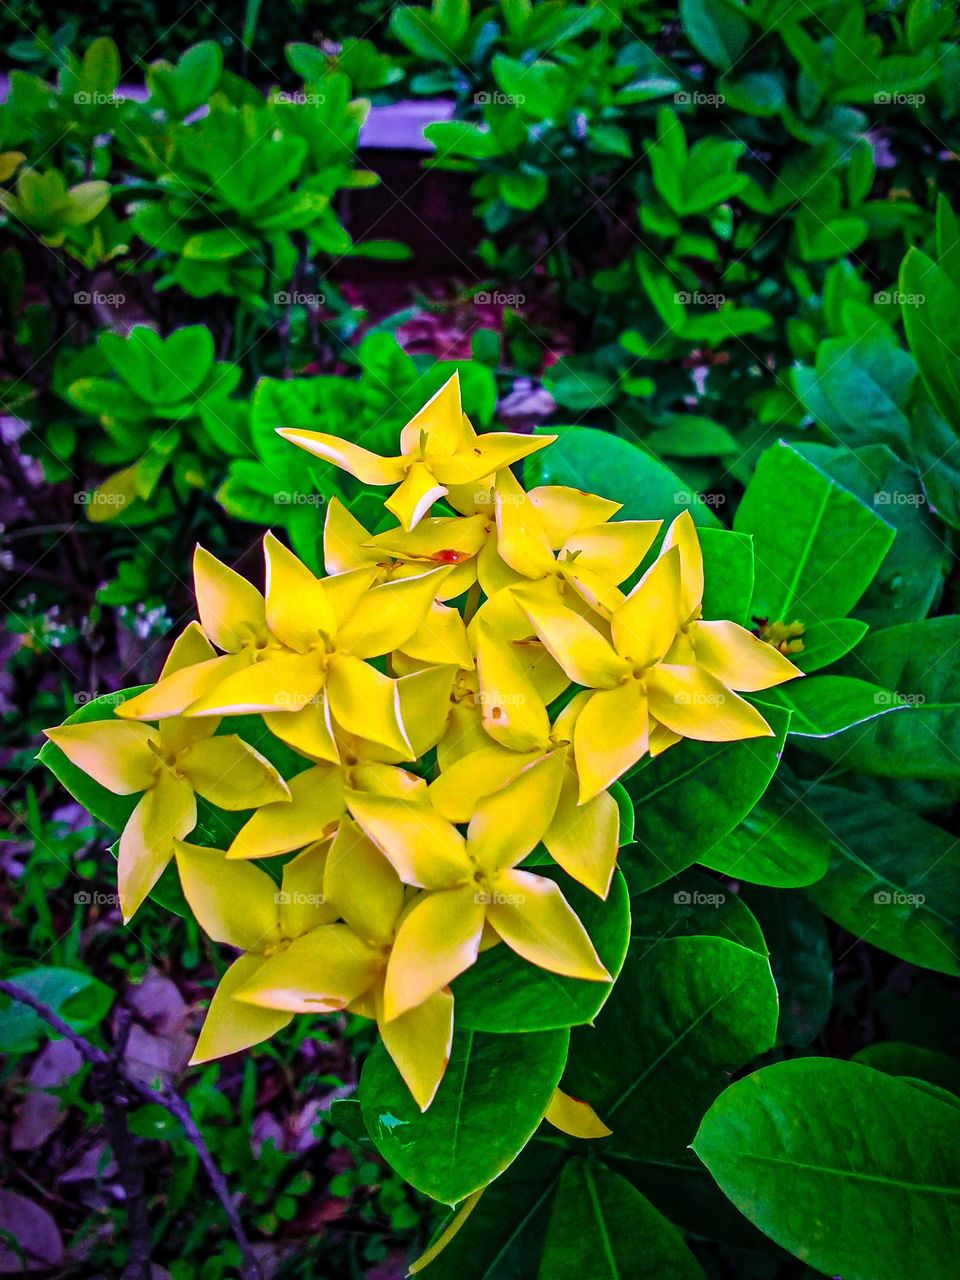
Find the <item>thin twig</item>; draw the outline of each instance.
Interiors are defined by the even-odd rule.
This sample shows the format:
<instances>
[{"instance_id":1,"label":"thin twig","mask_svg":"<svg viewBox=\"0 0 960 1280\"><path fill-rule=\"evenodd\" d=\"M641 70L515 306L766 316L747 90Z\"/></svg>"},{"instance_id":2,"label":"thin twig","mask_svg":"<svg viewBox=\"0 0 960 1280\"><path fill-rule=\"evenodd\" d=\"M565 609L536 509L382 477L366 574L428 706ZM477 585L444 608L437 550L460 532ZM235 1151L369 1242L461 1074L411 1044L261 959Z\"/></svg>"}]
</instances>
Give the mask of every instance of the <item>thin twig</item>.
<instances>
[{"instance_id":1,"label":"thin twig","mask_svg":"<svg viewBox=\"0 0 960 1280\"><path fill-rule=\"evenodd\" d=\"M85 1060L93 1066L98 1077L96 1088L107 1117L112 1109L105 1099L122 1098L124 1092L133 1092L147 1102L159 1104L179 1121L187 1139L194 1147L215 1194L219 1200L243 1259L241 1273L243 1280L263 1280L261 1268L248 1240L225 1178L195 1120L187 1102L167 1082L162 1082L159 1089L153 1089L128 1072L117 1058L108 1054L78 1033L54 1011L28 991L12 982L0 979L0 992L33 1010L44 1022L75 1047ZM121 1152L114 1148L119 1167L121 1167ZM122 1135L117 1129L117 1139L123 1147Z\"/></svg>"}]
</instances>

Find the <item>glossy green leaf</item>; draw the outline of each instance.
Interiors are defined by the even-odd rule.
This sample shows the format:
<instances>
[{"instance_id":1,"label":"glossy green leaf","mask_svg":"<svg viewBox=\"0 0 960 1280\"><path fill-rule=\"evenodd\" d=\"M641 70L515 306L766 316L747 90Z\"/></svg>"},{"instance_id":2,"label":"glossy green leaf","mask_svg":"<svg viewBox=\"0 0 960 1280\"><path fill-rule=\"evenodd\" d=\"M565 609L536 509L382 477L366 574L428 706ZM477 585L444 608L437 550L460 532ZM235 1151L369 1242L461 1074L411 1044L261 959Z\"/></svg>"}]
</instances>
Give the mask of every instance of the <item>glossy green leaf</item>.
<instances>
[{"instance_id":1,"label":"glossy green leaf","mask_svg":"<svg viewBox=\"0 0 960 1280\"><path fill-rule=\"evenodd\" d=\"M622 1280L625 1276L654 1275L660 1280L703 1280L704 1273L675 1226L667 1221L627 1180L602 1164L582 1158L570 1160L561 1172L536 1280Z\"/></svg>"},{"instance_id":2,"label":"glossy green leaf","mask_svg":"<svg viewBox=\"0 0 960 1280\"><path fill-rule=\"evenodd\" d=\"M558 429L551 426L548 430L558 432L559 438L554 444L529 458L525 464L525 481L528 487L543 484L566 485L601 494L624 505L617 517L623 519L660 519L670 521L687 508L699 526L720 527L720 522L708 504L698 501L698 496L669 469L638 446L611 434L584 427L562 427Z\"/></svg>"},{"instance_id":3,"label":"glossy green leaf","mask_svg":"<svg viewBox=\"0 0 960 1280\"><path fill-rule=\"evenodd\" d=\"M756 916L769 949L771 966L779 994L780 1012L778 1027L778 1043L801 1048L811 1043L824 1027L830 1011L833 995L833 958L822 913L803 894L749 885L745 894L748 905Z\"/></svg>"},{"instance_id":4,"label":"glossy green leaf","mask_svg":"<svg viewBox=\"0 0 960 1280\"><path fill-rule=\"evenodd\" d=\"M772 1065L732 1085L705 1115L693 1148L736 1206L770 1237L828 1275L842 1275L845 1280L902 1280L907 1274L945 1280L954 1273L953 1241L960 1226L960 1108L914 1084L856 1064L829 1060L801 1059Z\"/></svg>"},{"instance_id":5,"label":"glossy green leaf","mask_svg":"<svg viewBox=\"0 0 960 1280\"><path fill-rule=\"evenodd\" d=\"M896 1041L883 1041L866 1046L853 1055L854 1061L894 1076L902 1076L923 1080L955 1094L960 1094L960 1060L945 1053L925 1047Z\"/></svg>"},{"instance_id":6,"label":"glossy green leaf","mask_svg":"<svg viewBox=\"0 0 960 1280\"><path fill-rule=\"evenodd\" d=\"M689 868L673 879L635 896L631 901L632 926L631 935L635 941L651 945L669 937L694 936L714 936L724 938L766 957L767 945L759 924L743 899L722 882L694 868Z\"/></svg>"},{"instance_id":7,"label":"glossy green leaf","mask_svg":"<svg viewBox=\"0 0 960 1280\"><path fill-rule=\"evenodd\" d=\"M87 1031L97 1026L107 1014L114 1000L114 993L109 987L88 973L61 967L45 966L20 971L5 975L7 979L47 1006L78 1032ZM56 1036L33 1009L5 995L0 995L0 1041L5 1053L30 1053L48 1036Z\"/></svg>"},{"instance_id":8,"label":"glossy green leaf","mask_svg":"<svg viewBox=\"0 0 960 1280\"><path fill-rule=\"evenodd\" d=\"M830 865L824 877L806 890L823 912L857 937L910 962L948 974L960 975L960 846L949 832L895 805L834 786L819 785L807 792L806 800L831 834Z\"/></svg>"},{"instance_id":9,"label":"glossy green leaf","mask_svg":"<svg viewBox=\"0 0 960 1280\"><path fill-rule=\"evenodd\" d=\"M785 889L813 884L825 874L829 861L829 836L819 819L803 801L801 788L785 780L781 772L772 782L757 804L737 827L699 858L704 865L727 876L751 883Z\"/></svg>"},{"instance_id":10,"label":"glossy green leaf","mask_svg":"<svg viewBox=\"0 0 960 1280\"><path fill-rule=\"evenodd\" d=\"M734 519L735 530L753 535L756 560L755 613L772 621L811 621L844 615L852 609L874 577L893 541L894 531L878 515L783 442L763 453Z\"/></svg>"},{"instance_id":11,"label":"glossy green leaf","mask_svg":"<svg viewBox=\"0 0 960 1280\"><path fill-rule=\"evenodd\" d=\"M380 1041L364 1064L358 1093L367 1129L381 1154L397 1172L419 1190L444 1203L453 1204L490 1182L510 1164L537 1129L562 1073L567 1054L568 1031L554 1031L512 1035L492 1035L462 1029L456 1033L446 1074L429 1109L421 1112Z\"/></svg>"}]
</instances>

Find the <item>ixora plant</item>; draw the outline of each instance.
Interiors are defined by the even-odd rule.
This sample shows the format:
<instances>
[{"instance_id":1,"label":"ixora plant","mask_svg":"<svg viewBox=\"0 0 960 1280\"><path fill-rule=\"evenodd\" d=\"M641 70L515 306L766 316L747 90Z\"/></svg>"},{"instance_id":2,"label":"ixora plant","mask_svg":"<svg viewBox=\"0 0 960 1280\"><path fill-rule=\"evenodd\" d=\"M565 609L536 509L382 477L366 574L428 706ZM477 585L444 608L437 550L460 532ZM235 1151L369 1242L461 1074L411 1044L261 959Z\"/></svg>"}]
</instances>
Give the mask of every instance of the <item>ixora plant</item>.
<instances>
[{"instance_id":1,"label":"ixora plant","mask_svg":"<svg viewBox=\"0 0 960 1280\"><path fill-rule=\"evenodd\" d=\"M620 504L566 483L520 484L512 465L543 473L555 437L476 432L463 413L455 374L400 432L400 453L385 457L336 436L290 427L280 435L387 495L383 528L371 532L334 498L323 528L326 576L318 577L270 533L264 538L265 592L199 548L194 565L198 614L175 641L157 684L95 700L48 733L42 757L83 804L118 830L119 898L128 921L149 896L193 916L210 937L239 951L217 986L193 1058L198 1063L255 1046L299 1015L351 1012L376 1021L381 1036L365 1065L356 1099L336 1104L340 1125L358 1144L371 1144L415 1187L455 1210L415 1269L431 1275L495 1276L508 1250L520 1273L541 1276L704 1275L682 1232L769 1247L720 1192L774 1241L821 1269L873 1280L899 1275L943 1272L960 1113L946 1091L856 1064L807 1058L774 1063L723 1091L730 1074L778 1042L778 997L762 932L747 906L689 867L701 851L694 832L716 791L713 867L752 866L749 840L736 849L723 840L758 803L778 764L792 713L813 740L867 721L867 682L803 675L857 643L836 621L812 626L809 659L794 619L769 617L753 631L723 613L742 608L739 578L751 536L710 527L711 516L617 520ZM793 453L793 486L810 488L822 517L861 512L864 573L889 550L888 526ZM782 606L813 599L819 579L791 569L785 534ZM635 820L649 834L675 814L670 832L636 859ZM813 856L789 821L790 862ZM741 751L721 784L715 753ZM570 458L570 435L557 446L560 471ZM761 833L789 816L759 816Z\"/></svg>"}]
</instances>

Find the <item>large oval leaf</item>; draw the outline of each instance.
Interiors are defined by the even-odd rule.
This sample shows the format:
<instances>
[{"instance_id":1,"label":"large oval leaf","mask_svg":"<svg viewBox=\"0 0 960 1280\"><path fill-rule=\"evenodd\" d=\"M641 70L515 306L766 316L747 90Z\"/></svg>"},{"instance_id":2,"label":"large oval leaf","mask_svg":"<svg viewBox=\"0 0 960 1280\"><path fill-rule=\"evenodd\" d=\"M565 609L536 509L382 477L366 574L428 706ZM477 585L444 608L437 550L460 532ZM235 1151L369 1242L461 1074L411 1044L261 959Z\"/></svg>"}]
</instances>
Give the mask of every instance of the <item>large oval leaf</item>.
<instances>
[{"instance_id":1,"label":"large oval leaf","mask_svg":"<svg viewBox=\"0 0 960 1280\"><path fill-rule=\"evenodd\" d=\"M738 826L699 859L704 865L723 874L751 883L783 888L799 887L814 883L825 874L828 864L829 836L822 824L803 802L800 788L786 781L781 769L758 803Z\"/></svg>"},{"instance_id":2,"label":"large oval leaf","mask_svg":"<svg viewBox=\"0 0 960 1280\"><path fill-rule=\"evenodd\" d=\"M421 1112L381 1042L377 1043L364 1065L358 1094L369 1134L383 1157L413 1186L443 1203L455 1204L501 1174L527 1143L542 1119L563 1070L568 1048L568 1032L560 1030L516 1035L491 1035L462 1029L455 1034L449 1064L436 1096L426 1112Z\"/></svg>"},{"instance_id":3,"label":"large oval leaf","mask_svg":"<svg viewBox=\"0 0 960 1280\"><path fill-rule=\"evenodd\" d=\"M960 1106L916 1084L855 1064L830 1060L802 1059L772 1065L734 1084L722 1094L705 1117L692 1146L727 1195L763 1232L817 1269L850 1280L902 1280L908 1276L945 1280L956 1273L955 1245L960 1225Z\"/></svg>"}]
</instances>

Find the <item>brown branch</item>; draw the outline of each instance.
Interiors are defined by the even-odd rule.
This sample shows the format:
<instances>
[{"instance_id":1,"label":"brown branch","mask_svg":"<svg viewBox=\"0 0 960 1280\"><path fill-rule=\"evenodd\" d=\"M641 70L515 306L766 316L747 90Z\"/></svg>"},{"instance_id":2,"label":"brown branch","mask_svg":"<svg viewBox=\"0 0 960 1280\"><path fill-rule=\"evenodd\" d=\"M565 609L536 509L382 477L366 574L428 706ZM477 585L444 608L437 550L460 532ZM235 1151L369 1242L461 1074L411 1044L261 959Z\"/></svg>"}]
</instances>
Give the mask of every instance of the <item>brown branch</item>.
<instances>
[{"instance_id":1,"label":"brown branch","mask_svg":"<svg viewBox=\"0 0 960 1280\"><path fill-rule=\"evenodd\" d=\"M248 1240L225 1178L197 1124L185 1099L165 1082L155 1090L125 1070L118 1053L108 1054L78 1033L52 1009L16 983L0 979L0 992L31 1009L52 1029L73 1045L93 1069L91 1074L94 1091L104 1110L105 1125L127 1193L130 1197L131 1261L139 1267L145 1280L150 1278L149 1235L144 1198L142 1169L134 1159L136 1147L127 1127L126 1112L131 1096L136 1095L146 1102L159 1104L179 1121L187 1139L194 1148L221 1205L243 1259L241 1270L242 1280L263 1280L261 1268ZM121 1051L129 1030L129 1021L122 1023L118 1035L118 1045Z\"/></svg>"}]
</instances>

